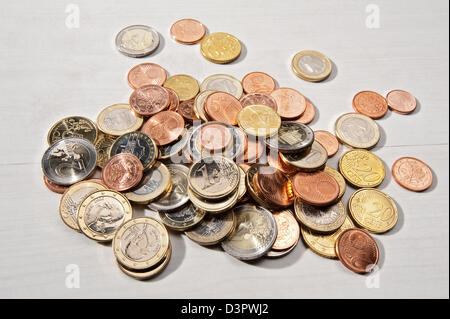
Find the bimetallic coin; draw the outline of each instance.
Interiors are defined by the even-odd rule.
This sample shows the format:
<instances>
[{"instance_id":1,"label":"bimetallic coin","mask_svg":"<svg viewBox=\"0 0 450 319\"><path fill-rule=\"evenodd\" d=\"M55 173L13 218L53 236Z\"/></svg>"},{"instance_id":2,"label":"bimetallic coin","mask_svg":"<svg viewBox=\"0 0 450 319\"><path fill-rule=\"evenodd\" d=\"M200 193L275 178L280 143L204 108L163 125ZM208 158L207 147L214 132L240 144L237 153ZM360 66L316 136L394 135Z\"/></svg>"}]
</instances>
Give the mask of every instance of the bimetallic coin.
<instances>
[{"instance_id":1,"label":"bimetallic coin","mask_svg":"<svg viewBox=\"0 0 450 319\"><path fill-rule=\"evenodd\" d=\"M162 85L165 81L167 77L167 73L162 67L157 64L151 63L142 63L133 67L129 72L127 78L129 84L132 89L136 89L142 86L151 84L156 85Z\"/></svg>"},{"instance_id":2,"label":"bimetallic coin","mask_svg":"<svg viewBox=\"0 0 450 319\"><path fill-rule=\"evenodd\" d=\"M368 151L359 149L357 150L352 150L345 153L339 160L339 169L344 178L351 184L357 187L375 187L381 184L385 177L385 168L383 162L374 154Z\"/></svg>"},{"instance_id":3,"label":"bimetallic coin","mask_svg":"<svg viewBox=\"0 0 450 319\"><path fill-rule=\"evenodd\" d=\"M159 45L159 37L158 32L154 29L148 26L142 25L133 25L125 28L120 31L117 35L115 41L116 47L118 51L127 56L132 57L143 57L151 53L156 50Z\"/></svg>"},{"instance_id":4,"label":"bimetallic coin","mask_svg":"<svg viewBox=\"0 0 450 319\"><path fill-rule=\"evenodd\" d=\"M329 59L323 54L316 51L306 50L298 52L293 58L291 66L294 73L299 77L307 81L313 82L317 82L325 80L331 73L332 69L332 65Z\"/></svg>"},{"instance_id":5,"label":"bimetallic coin","mask_svg":"<svg viewBox=\"0 0 450 319\"><path fill-rule=\"evenodd\" d=\"M91 142L85 139L72 137L73 138L64 138L54 143L47 149L42 158L41 164L44 175L52 182L59 185L71 185L84 179L91 175L97 164L97 155L95 147Z\"/></svg>"},{"instance_id":6,"label":"bimetallic coin","mask_svg":"<svg viewBox=\"0 0 450 319\"><path fill-rule=\"evenodd\" d=\"M79 207L77 216L80 229L86 236L94 240L104 242L112 240L118 228L124 223L132 218L132 207L126 197L120 193L110 190L99 190L86 197L81 203Z\"/></svg>"},{"instance_id":7,"label":"bimetallic coin","mask_svg":"<svg viewBox=\"0 0 450 319\"><path fill-rule=\"evenodd\" d=\"M394 201L386 194L378 190L370 188L364 188L358 190L353 193L349 200L349 210L354 220L360 227L364 228L373 233L383 233L388 231L396 225L398 218L398 210Z\"/></svg>"},{"instance_id":8,"label":"bimetallic coin","mask_svg":"<svg viewBox=\"0 0 450 319\"><path fill-rule=\"evenodd\" d=\"M242 85L244 90L246 94L253 93L257 93L270 94L276 87L276 83L274 79L269 75L263 72L253 72L246 74L242 80ZM254 104L260 104L259 102Z\"/></svg>"},{"instance_id":9,"label":"bimetallic coin","mask_svg":"<svg viewBox=\"0 0 450 319\"><path fill-rule=\"evenodd\" d=\"M195 98L199 91L199 86L197 80L192 77L188 75L182 74L177 74L179 75L174 75L168 78L165 82L163 86L167 88L171 89L176 93L178 97L180 102L181 102Z\"/></svg>"},{"instance_id":10,"label":"bimetallic coin","mask_svg":"<svg viewBox=\"0 0 450 319\"><path fill-rule=\"evenodd\" d=\"M279 115L271 108L267 106L263 105L252 105L244 108L239 112L238 117L238 121L239 127L243 129L246 133L253 136L264 137L269 137L275 135L278 131L281 125L281 119Z\"/></svg>"},{"instance_id":11,"label":"bimetallic coin","mask_svg":"<svg viewBox=\"0 0 450 319\"><path fill-rule=\"evenodd\" d=\"M231 234L234 229L236 220L232 209L227 212L222 214L217 214L215 215L209 214L196 226L191 230L185 232L186 236L190 239L199 244L206 246L218 244Z\"/></svg>"},{"instance_id":12,"label":"bimetallic coin","mask_svg":"<svg viewBox=\"0 0 450 319\"><path fill-rule=\"evenodd\" d=\"M214 74L204 79L200 86L200 89L202 92L208 90L224 92L233 95L236 99L240 99L243 93L243 89L240 81L230 75L224 74Z\"/></svg>"},{"instance_id":13,"label":"bimetallic coin","mask_svg":"<svg viewBox=\"0 0 450 319\"><path fill-rule=\"evenodd\" d=\"M62 139L71 138L71 137L78 138L84 138L94 144L98 136L98 130L94 122L84 117L76 116L72 116L63 119L54 124L50 129L47 135L47 141L49 145L50 145Z\"/></svg>"},{"instance_id":14,"label":"bimetallic coin","mask_svg":"<svg viewBox=\"0 0 450 319\"><path fill-rule=\"evenodd\" d=\"M201 91L196 97L194 101L194 111L197 117L200 118L203 122L207 122L210 120L207 115L204 109L204 104L208 96L217 91L211 90L204 90L206 91Z\"/></svg>"},{"instance_id":15,"label":"bimetallic coin","mask_svg":"<svg viewBox=\"0 0 450 319\"><path fill-rule=\"evenodd\" d=\"M346 182L343 176L336 170L327 165L326 165L324 169L324 172L330 175L335 179L339 186L339 192L338 199L343 198L341 197L345 194L346 188Z\"/></svg>"},{"instance_id":16,"label":"bimetallic coin","mask_svg":"<svg viewBox=\"0 0 450 319\"><path fill-rule=\"evenodd\" d=\"M386 98L389 108L393 111L404 115L408 114L412 112L416 109L417 102L414 96L408 92L401 90L393 90L387 94Z\"/></svg>"},{"instance_id":17,"label":"bimetallic coin","mask_svg":"<svg viewBox=\"0 0 450 319\"><path fill-rule=\"evenodd\" d=\"M91 181L82 181L75 184L66 190L60 200L59 208L59 212L62 219L65 224L71 228L75 230L80 231L77 219L77 213L80 206L84 199L93 193L100 190L106 190L107 188L103 185L99 183Z\"/></svg>"},{"instance_id":18,"label":"bimetallic coin","mask_svg":"<svg viewBox=\"0 0 450 319\"><path fill-rule=\"evenodd\" d=\"M277 111L281 118L285 119L292 120L297 118L303 114L306 108L306 99L301 93L294 89L290 88L278 88L269 94L276 100L277 106Z\"/></svg>"},{"instance_id":19,"label":"bimetallic coin","mask_svg":"<svg viewBox=\"0 0 450 319\"><path fill-rule=\"evenodd\" d=\"M105 164L102 170L102 179L105 185L109 188L118 191L126 191L136 186L142 179L144 169L142 163L135 155L128 153L120 153L111 157Z\"/></svg>"},{"instance_id":20,"label":"bimetallic coin","mask_svg":"<svg viewBox=\"0 0 450 319\"><path fill-rule=\"evenodd\" d=\"M211 214L217 214L222 213L230 209L237 203L240 193L236 191L230 195L219 200L215 199L214 200L202 198L194 193L191 188L188 188L188 194L189 198L193 205L194 205L200 209L205 211Z\"/></svg>"},{"instance_id":21,"label":"bimetallic coin","mask_svg":"<svg viewBox=\"0 0 450 319\"><path fill-rule=\"evenodd\" d=\"M228 63L233 61L238 58L241 52L242 47L240 41L235 37L227 33L218 32L216 33L212 33L202 39L200 47L202 55L208 60L215 63Z\"/></svg>"},{"instance_id":22,"label":"bimetallic coin","mask_svg":"<svg viewBox=\"0 0 450 319\"><path fill-rule=\"evenodd\" d=\"M426 190L432 185L433 181L433 174L431 168L426 164L420 160L416 158L410 157L402 157L395 161L392 167L392 174L397 183L406 189L417 192Z\"/></svg>"},{"instance_id":23,"label":"bimetallic coin","mask_svg":"<svg viewBox=\"0 0 450 319\"><path fill-rule=\"evenodd\" d=\"M159 158L162 159L167 159L172 158L172 161L175 161L174 157L178 155L181 155L181 153L185 148L188 144L190 138L192 134L193 128L192 126L186 126L187 129L186 129L184 134L181 139L180 139L174 143L159 147Z\"/></svg>"},{"instance_id":24,"label":"bimetallic coin","mask_svg":"<svg viewBox=\"0 0 450 319\"><path fill-rule=\"evenodd\" d=\"M101 168L103 168L104 165L109 158L110 150L115 141L116 140L108 135L102 134L101 134L95 143L95 147L97 152L97 166Z\"/></svg>"},{"instance_id":25,"label":"bimetallic coin","mask_svg":"<svg viewBox=\"0 0 450 319\"><path fill-rule=\"evenodd\" d=\"M145 116L151 116L164 110L168 107L171 101L169 93L166 89L158 85L145 85L134 90L129 99L129 103L134 112L140 115Z\"/></svg>"},{"instance_id":26,"label":"bimetallic coin","mask_svg":"<svg viewBox=\"0 0 450 319\"><path fill-rule=\"evenodd\" d=\"M295 214L300 223L313 230L319 232L324 233L328 233L333 232L340 228L344 222L347 215L346 212L344 203L341 201L333 205L325 207L319 207L310 205L297 198L294 204Z\"/></svg>"},{"instance_id":27,"label":"bimetallic coin","mask_svg":"<svg viewBox=\"0 0 450 319\"><path fill-rule=\"evenodd\" d=\"M335 123L335 132L336 136L342 143L347 145L352 148L369 149L375 146L378 142L380 138L380 131L378 125L369 117L365 115L357 113L348 113L340 116Z\"/></svg>"},{"instance_id":28,"label":"bimetallic coin","mask_svg":"<svg viewBox=\"0 0 450 319\"><path fill-rule=\"evenodd\" d=\"M142 126L143 118L132 111L129 104L114 104L103 109L99 114L97 118L97 123L100 130L104 133L108 135L115 136L119 136L131 132L138 130Z\"/></svg>"},{"instance_id":29,"label":"bimetallic coin","mask_svg":"<svg viewBox=\"0 0 450 319\"><path fill-rule=\"evenodd\" d=\"M292 179L293 189L296 195L306 203L317 206L326 206L332 204L337 200L340 190L339 185L335 179L330 175L320 170L313 172L297 172Z\"/></svg>"},{"instance_id":30,"label":"bimetallic coin","mask_svg":"<svg viewBox=\"0 0 450 319\"><path fill-rule=\"evenodd\" d=\"M374 119L378 119L382 117L387 113L388 109L388 105L385 98L379 94L375 92L369 91L362 91L355 95L353 101L353 107L356 112L363 114L369 117Z\"/></svg>"},{"instance_id":31,"label":"bimetallic coin","mask_svg":"<svg viewBox=\"0 0 450 319\"><path fill-rule=\"evenodd\" d=\"M167 212L159 211L159 216L164 224L171 229L179 231L184 231L194 226L200 222L205 216L206 212L190 203L175 211Z\"/></svg>"},{"instance_id":32,"label":"bimetallic coin","mask_svg":"<svg viewBox=\"0 0 450 319\"><path fill-rule=\"evenodd\" d=\"M287 164L297 167L303 171L309 172L318 170L322 168L325 164L328 158L327 150L318 142L314 141L311 147L303 152L295 153L279 153L281 160Z\"/></svg>"},{"instance_id":33,"label":"bimetallic coin","mask_svg":"<svg viewBox=\"0 0 450 319\"><path fill-rule=\"evenodd\" d=\"M327 131L321 130L317 130L319 131L314 131L314 136L315 140L321 144L326 150L329 158L333 156L338 152L339 148L339 143L336 137L331 133Z\"/></svg>"},{"instance_id":34,"label":"bimetallic coin","mask_svg":"<svg viewBox=\"0 0 450 319\"><path fill-rule=\"evenodd\" d=\"M288 249L293 246L298 242L300 233L300 228L298 223L293 214L290 210L285 210L281 211L273 212L273 216L275 219L277 227L277 237L274 244L271 249L280 251Z\"/></svg>"},{"instance_id":35,"label":"bimetallic coin","mask_svg":"<svg viewBox=\"0 0 450 319\"><path fill-rule=\"evenodd\" d=\"M314 132L306 125L300 123L294 122L282 122L277 134L265 140L266 145L269 147L284 153L294 153L302 151L311 146L314 141Z\"/></svg>"},{"instance_id":36,"label":"bimetallic coin","mask_svg":"<svg viewBox=\"0 0 450 319\"><path fill-rule=\"evenodd\" d=\"M264 208L256 205L245 204L234 208L233 210L236 217L236 227L234 231L226 240L221 243L222 247L227 253L236 258L242 260L253 260L263 256L272 248L277 236L277 232L276 221L271 212Z\"/></svg>"},{"instance_id":37,"label":"bimetallic coin","mask_svg":"<svg viewBox=\"0 0 450 319\"><path fill-rule=\"evenodd\" d=\"M178 42L182 44L194 44L200 42L206 33L206 27L200 22L194 19L181 19L172 24L170 29L170 33L173 39Z\"/></svg>"}]
</instances>

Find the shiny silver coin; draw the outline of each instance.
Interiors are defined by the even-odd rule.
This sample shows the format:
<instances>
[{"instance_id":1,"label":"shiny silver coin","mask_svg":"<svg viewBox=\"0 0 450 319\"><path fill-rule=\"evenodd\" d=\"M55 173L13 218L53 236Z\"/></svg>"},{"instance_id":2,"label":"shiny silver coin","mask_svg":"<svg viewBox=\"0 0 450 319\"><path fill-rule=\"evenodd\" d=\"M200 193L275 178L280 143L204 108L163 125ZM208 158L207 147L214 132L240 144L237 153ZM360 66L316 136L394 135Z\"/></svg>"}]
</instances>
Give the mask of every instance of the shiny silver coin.
<instances>
[{"instance_id":1,"label":"shiny silver coin","mask_svg":"<svg viewBox=\"0 0 450 319\"><path fill-rule=\"evenodd\" d=\"M325 148L318 142L314 141L311 147L301 152L297 153L279 153L282 160L287 163L291 165L299 168L303 171L309 172L321 169L326 163L328 158L328 154Z\"/></svg>"},{"instance_id":2,"label":"shiny silver coin","mask_svg":"<svg viewBox=\"0 0 450 319\"><path fill-rule=\"evenodd\" d=\"M170 158L173 162L177 162L177 159L173 157L175 157L179 156L179 158L180 162L183 157L181 153L186 146L187 146L193 131L193 127L187 124L186 128L187 130L180 140L172 144L167 145L160 147L159 152L159 158L162 159L168 159Z\"/></svg>"},{"instance_id":3,"label":"shiny silver coin","mask_svg":"<svg viewBox=\"0 0 450 319\"><path fill-rule=\"evenodd\" d=\"M231 94L239 100L242 96L243 90L241 82L232 76L225 74L214 74L204 79L200 86L200 91L204 91L209 90L225 92Z\"/></svg>"},{"instance_id":4,"label":"shiny silver coin","mask_svg":"<svg viewBox=\"0 0 450 319\"><path fill-rule=\"evenodd\" d=\"M52 182L59 185L70 185L80 181L86 178L92 173L96 166L97 160L97 155L95 147L90 141L80 138L71 137L69 138L62 139L54 143L47 149L42 158L41 164L44 175Z\"/></svg>"},{"instance_id":5,"label":"shiny silver coin","mask_svg":"<svg viewBox=\"0 0 450 319\"><path fill-rule=\"evenodd\" d=\"M234 231L226 240L221 243L222 248L229 254L234 257L241 260L253 260L266 255L273 245L277 236L277 231L276 222L270 211L262 207L249 204L244 204L233 209L236 219L236 227Z\"/></svg>"},{"instance_id":6,"label":"shiny silver coin","mask_svg":"<svg viewBox=\"0 0 450 319\"><path fill-rule=\"evenodd\" d=\"M184 231L196 225L204 219L206 212L198 208L189 202L188 204L179 209L175 211L167 212L158 212L162 222L168 227L175 230L180 231Z\"/></svg>"},{"instance_id":7,"label":"shiny silver coin","mask_svg":"<svg viewBox=\"0 0 450 319\"><path fill-rule=\"evenodd\" d=\"M312 129L308 126L301 123L295 122L282 122L277 134L265 140L266 145L271 148L279 151L285 153L293 153L302 151L311 146L314 141L314 133Z\"/></svg>"},{"instance_id":8,"label":"shiny silver coin","mask_svg":"<svg viewBox=\"0 0 450 319\"><path fill-rule=\"evenodd\" d=\"M116 47L118 51L127 56L132 57L143 57L148 55L157 49L159 45L159 36L158 32L154 29L148 26L142 25L133 25L125 28L120 31L117 35L115 41Z\"/></svg>"},{"instance_id":9,"label":"shiny silver coin","mask_svg":"<svg viewBox=\"0 0 450 319\"><path fill-rule=\"evenodd\" d=\"M285 256L290 253L297 247L299 240L297 240L297 242L291 247L287 249L279 251L273 250L268 251L265 257L272 258L277 258Z\"/></svg>"}]
</instances>

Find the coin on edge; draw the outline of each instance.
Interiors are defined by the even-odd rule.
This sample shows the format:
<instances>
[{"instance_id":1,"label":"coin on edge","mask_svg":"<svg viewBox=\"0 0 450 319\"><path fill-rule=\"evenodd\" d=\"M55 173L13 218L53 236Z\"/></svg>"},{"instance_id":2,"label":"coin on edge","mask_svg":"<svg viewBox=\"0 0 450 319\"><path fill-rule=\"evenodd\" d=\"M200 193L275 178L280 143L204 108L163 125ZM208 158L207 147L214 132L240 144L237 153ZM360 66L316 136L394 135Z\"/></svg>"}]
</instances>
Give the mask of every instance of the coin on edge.
<instances>
[{"instance_id":1,"label":"coin on edge","mask_svg":"<svg viewBox=\"0 0 450 319\"><path fill-rule=\"evenodd\" d=\"M164 82L163 86L167 88L171 89L176 93L178 97L180 102L181 102L195 98L199 91L199 86L197 80L191 76L183 74L178 74L170 77Z\"/></svg>"},{"instance_id":2,"label":"coin on edge","mask_svg":"<svg viewBox=\"0 0 450 319\"><path fill-rule=\"evenodd\" d=\"M50 129L47 135L47 141L49 145L51 145L59 140L72 137L77 138L83 138L93 143L97 140L98 135L98 131L97 127L94 122L87 118L79 116L70 116L72 117L67 117L55 123Z\"/></svg>"},{"instance_id":3,"label":"coin on edge","mask_svg":"<svg viewBox=\"0 0 450 319\"><path fill-rule=\"evenodd\" d=\"M348 113L340 116L335 123L335 132L336 136L342 143L347 145L352 148L369 149L375 146L381 138L380 130L376 122L369 117L365 115L357 113Z\"/></svg>"},{"instance_id":4,"label":"coin on edge","mask_svg":"<svg viewBox=\"0 0 450 319\"><path fill-rule=\"evenodd\" d=\"M339 160L339 171L349 183L357 187L375 187L381 184L385 177L386 171L383 163L374 153L364 150L357 149L346 152Z\"/></svg>"},{"instance_id":5,"label":"coin on edge","mask_svg":"<svg viewBox=\"0 0 450 319\"><path fill-rule=\"evenodd\" d=\"M418 192L423 191L427 189L432 185L433 181L433 174L431 168L426 164L420 160L416 158L410 157L402 157L395 161L392 167L392 174L397 183L406 189Z\"/></svg>"},{"instance_id":6,"label":"coin on edge","mask_svg":"<svg viewBox=\"0 0 450 319\"><path fill-rule=\"evenodd\" d=\"M159 36L158 32L154 29L148 26L142 25L131 25L121 30L117 35L115 41L116 47L119 52L127 56L132 57L143 57L148 55L155 51L159 45Z\"/></svg>"},{"instance_id":7,"label":"coin on edge","mask_svg":"<svg viewBox=\"0 0 450 319\"><path fill-rule=\"evenodd\" d=\"M324 207L318 207L310 205L297 198L294 203L295 214L300 223L313 230L319 232L324 233L328 233L333 232L340 228L344 222L347 215L344 203L341 201L333 205Z\"/></svg>"},{"instance_id":8,"label":"coin on edge","mask_svg":"<svg viewBox=\"0 0 450 319\"><path fill-rule=\"evenodd\" d=\"M209 35L203 38L200 45L201 53L206 59L214 63L222 64L231 62L237 59L241 53L242 47L240 41L235 37L230 34L221 32L216 32Z\"/></svg>"},{"instance_id":9,"label":"coin on edge","mask_svg":"<svg viewBox=\"0 0 450 319\"><path fill-rule=\"evenodd\" d=\"M202 221L205 216L206 212L198 208L191 203L190 203L174 211L167 212L160 211L159 216L164 224L171 229L178 231L184 231L191 228L197 224Z\"/></svg>"},{"instance_id":10,"label":"coin on edge","mask_svg":"<svg viewBox=\"0 0 450 319\"><path fill-rule=\"evenodd\" d=\"M208 122L210 119L208 118L204 108L204 104L208 96L217 91L211 90L204 90L206 91L201 91L196 97L194 101L194 109L195 115L199 118L204 122Z\"/></svg>"},{"instance_id":11,"label":"coin on edge","mask_svg":"<svg viewBox=\"0 0 450 319\"><path fill-rule=\"evenodd\" d=\"M296 75L304 80L312 82L317 82L322 81L329 77L332 70L332 66L331 62L328 57L318 51L306 50L298 52L293 58L291 65L293 71Z\"/></svg>"}]
</instances>

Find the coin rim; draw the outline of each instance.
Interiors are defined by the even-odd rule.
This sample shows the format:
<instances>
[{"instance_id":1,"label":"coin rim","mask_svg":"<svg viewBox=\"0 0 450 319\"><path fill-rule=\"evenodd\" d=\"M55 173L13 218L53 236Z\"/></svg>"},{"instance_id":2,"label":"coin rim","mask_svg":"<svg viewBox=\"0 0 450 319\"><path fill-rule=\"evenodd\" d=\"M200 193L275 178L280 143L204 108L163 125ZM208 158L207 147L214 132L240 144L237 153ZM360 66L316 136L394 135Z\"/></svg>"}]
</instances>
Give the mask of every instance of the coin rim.
<instances>
[{"instance_id":1,"label":"coin rim","mask_svg":"<svg viewBox=\"0 0 450 319\"><path fill-rule=\"evenodd\" d=\"M363 114L354 112L351 112L340 115L335 123L334 129L335 131L335 135L338 141L352 149L366 149L368 150L376 146L376 144L381 140L381 134L380 129L377 123L371 118ZM371 143L359 143L352 141L345 140L340 134L340 130L342 125L339 125L344 117L349 117L351 116L364 118L362 119L367 120L374 129L375 133L375 137Z\"/></svg>"},{"instance_id":2,"label":"coin rim","mask_svg":"<svg viewBox=\"0 0 450 319\"><path fill-rule=\"evenodd\" d=\"M312 50L302 50L304 51L297 52L292 59L291 63L291 67L295 75L300 78L307 81L312 82L320 82L326 79L331 75L332 69L332 64L329 58L320 52ZM325 61L326 67L325 71L318 75L311 75L304 72L298 67L298 63L299 59L306 55L313 55L317 56L321 58Z\"/></svg>"},{"instance_id":3,"label":"coin rim","mask_svg":"<svg viewBox=\"0 0 450 319\"><path fill-rule=\"evenodd\" d=\"M333 206L337 206L339 213L339 217L331 224L325 225L317 224L308 219L303 210L303 205L301 209L300 206L303 202L306 204L314 207L314 205L309 204L303 201L299 198L296 198L294 202L294 208L295 216L300 223L304 225L310 229L320 233L325 233L329 234L339 229L345 221L345 217L347 216L346 208L343 200L339 200L337 203L323 207L318 208L324 208L329 209Z\"/></svg>"}]
</instances>

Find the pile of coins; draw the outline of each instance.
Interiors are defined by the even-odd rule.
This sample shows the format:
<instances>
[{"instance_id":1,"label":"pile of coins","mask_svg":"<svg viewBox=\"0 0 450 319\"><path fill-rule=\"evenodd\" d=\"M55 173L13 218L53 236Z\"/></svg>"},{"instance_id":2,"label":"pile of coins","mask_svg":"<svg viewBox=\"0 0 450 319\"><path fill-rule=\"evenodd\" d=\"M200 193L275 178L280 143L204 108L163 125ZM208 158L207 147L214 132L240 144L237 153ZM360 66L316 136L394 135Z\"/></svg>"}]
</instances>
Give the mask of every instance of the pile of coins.
<instances>
[{"instance_id":1,"label":"pile of coins","mask_svg":"<svg viewBox=\"0 0 450 319\"><path fill-rule=\"evenodd\" d=\"M398 210L393 199L376 188L385 178L386 170L382 160L369 150L380 141L380 129L374 119L382 117L390 109L405 115L415 109L415 97L404 91L396 90L383 97L377 93L368 91L358 93L353 100L354 113L342 114L335 122L335 135L325 130L313 131L308 125L315 117L315 107L297 90L290 88L277 88L276 81L264 72L252 72L244 76L241 81L228 74L215 74L204 79L200 85L192 76L181 74L168 77L163 67L153 63L143 63L131 68L127 78L132 91L128 104L115 104L101 110L95 122L80 116L64 118L51 127L47 137L49 146L42 158L44 181L48 188L62 194L59 210L62 219L67 226L99 242L113 241L113 251L120 269L135 279L148 279L162 271L170 260L172 252L168 230L182 232L191 240L203 246L220 245L225 252L238 259L249 261L264 257L276 258L287 255L295 249L301 236L308 247L321 256L338 259L349 269L358 273L370 272L379 261L378 245L369 233L384 233L393 228L398 221ZM414 191L422 191L432 186L433 176L431 169L419 159L405 157L395 161L391 173L401 186ZM137 57L154 47L159 34L150 27L132 26L121 31L116 39L121 47L120 52ZM300 77L310 81L321 81L331 73L331 63L324 55L314 51L302 51L293 58L293 68ZM192 44L209 38L203 25L196 20L186 19L175 22L170 31L175 41L185 44ZM138 204L154 211L159 218L133 217L133 206ZM338 152L341 143L351 149L341 156L338 169L327 166L327 160ZM342 201L348 184L356 188L347 205ZM101 169L101 179L93 178L97 166ZM216 56L210 60L226 61ZM235 52L224 45L223 50Z\"/></svg>"}]
</instances>

